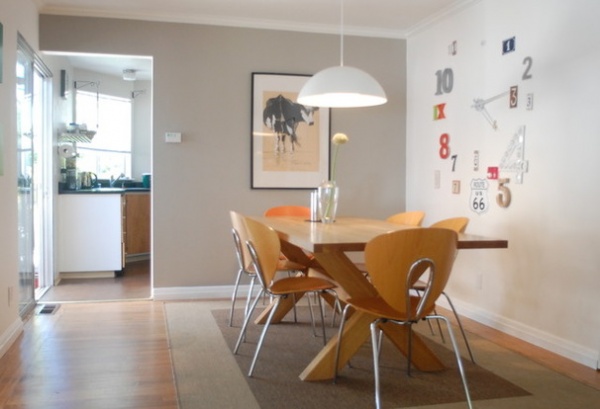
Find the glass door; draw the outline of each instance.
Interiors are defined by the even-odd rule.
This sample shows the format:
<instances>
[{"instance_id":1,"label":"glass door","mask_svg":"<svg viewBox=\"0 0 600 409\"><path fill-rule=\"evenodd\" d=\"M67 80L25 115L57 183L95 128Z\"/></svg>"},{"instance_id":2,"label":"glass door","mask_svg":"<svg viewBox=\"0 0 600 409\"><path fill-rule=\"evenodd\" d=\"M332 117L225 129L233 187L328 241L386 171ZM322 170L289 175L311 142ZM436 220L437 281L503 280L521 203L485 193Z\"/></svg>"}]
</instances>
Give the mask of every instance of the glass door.
<instances>
[{"instance_id":1,"label":"glass door","mask_svg":"<svg viewBox=\"0 0 600 409\"><path fill-rule=\"evenodd\" d=\"M48 117L45 107L49 106L47 102L50 73L23 38L19 34L16 70L17 77L16 88L17 116L17 142L18 192L17 196L18 206L19 291L19 310L22 317L35 307L35 291L40 283L40 276L45 277L47 267L52 265L51 253L47 247L52 244L46 229L49 206L48 189L52 186L43 180L50 175L47 157L50 157L46 141L51 140L46 132L47 122L43 119ZM44 272L40 274L40 266L44 267Z\"/></svg>"}]
</instances>

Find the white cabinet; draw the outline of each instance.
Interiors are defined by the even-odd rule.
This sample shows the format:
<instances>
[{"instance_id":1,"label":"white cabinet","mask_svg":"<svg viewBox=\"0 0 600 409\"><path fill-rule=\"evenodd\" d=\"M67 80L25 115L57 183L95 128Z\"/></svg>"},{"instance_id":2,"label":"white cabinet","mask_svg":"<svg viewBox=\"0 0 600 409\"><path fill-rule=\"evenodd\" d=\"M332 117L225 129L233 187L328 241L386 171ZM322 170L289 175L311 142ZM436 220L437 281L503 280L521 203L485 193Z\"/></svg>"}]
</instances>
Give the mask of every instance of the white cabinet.
<instances>
[{"instance_id":1,"label":"white cabinet","mask_svg":"<svg viewBox=\"0 0 600 409\"><path fill-rule=\"evenodd\" d=\"M122 223L122 194L75 193L77 194L59 194L59 224L58 229L59 243L59 273L110 272L121 272L123 265Z\"/></svg>"}]
</instances>

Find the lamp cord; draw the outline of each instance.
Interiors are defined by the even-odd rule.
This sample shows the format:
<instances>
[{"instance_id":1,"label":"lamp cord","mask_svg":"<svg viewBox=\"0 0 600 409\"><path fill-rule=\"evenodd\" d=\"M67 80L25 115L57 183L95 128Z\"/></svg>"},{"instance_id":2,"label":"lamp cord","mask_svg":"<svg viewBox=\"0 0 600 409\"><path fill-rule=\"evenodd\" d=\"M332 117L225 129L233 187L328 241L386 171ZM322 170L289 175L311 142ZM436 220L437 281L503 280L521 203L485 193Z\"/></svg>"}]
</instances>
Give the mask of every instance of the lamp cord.
<instances>
[{"instance_id":1,"label":"lamp cord","mask_svg":"<svg viewBox=\"0 0 600 409\"><path fill-rule=\"evenodd\" d=\"M341 0L340 3L340 66L344 66L344 0Z\"/></svg>"}]
</instances>

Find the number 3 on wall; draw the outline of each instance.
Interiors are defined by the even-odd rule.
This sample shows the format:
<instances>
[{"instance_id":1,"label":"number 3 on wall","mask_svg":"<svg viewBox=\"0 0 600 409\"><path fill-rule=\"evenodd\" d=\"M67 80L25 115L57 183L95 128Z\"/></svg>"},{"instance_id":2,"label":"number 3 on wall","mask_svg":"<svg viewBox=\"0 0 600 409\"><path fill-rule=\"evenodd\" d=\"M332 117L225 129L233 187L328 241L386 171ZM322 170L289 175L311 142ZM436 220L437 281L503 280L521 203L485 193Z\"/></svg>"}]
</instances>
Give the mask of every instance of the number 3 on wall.
<instances>
[{"instance_id":1,"label":"number 3 on wall","mask_svg":"<svg viewBox=\"0 0 600 409\"><path fill-rule=\"evenodd\" d=\"M498 180L498 193L496 197L496 201L499 206L503 208L507 208L511 202L511 193L508 187L504 185L510 182L510 178L503 178Z\"/></svg>"}]
</instances>

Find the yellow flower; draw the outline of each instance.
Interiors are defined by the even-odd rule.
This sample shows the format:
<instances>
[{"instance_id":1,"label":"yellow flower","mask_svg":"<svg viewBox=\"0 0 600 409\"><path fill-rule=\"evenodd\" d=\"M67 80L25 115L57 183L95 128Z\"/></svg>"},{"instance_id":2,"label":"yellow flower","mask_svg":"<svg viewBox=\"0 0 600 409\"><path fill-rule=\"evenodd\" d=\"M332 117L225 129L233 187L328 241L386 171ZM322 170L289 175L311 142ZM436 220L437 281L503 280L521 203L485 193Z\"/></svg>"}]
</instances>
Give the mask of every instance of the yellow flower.
<instances>
[{"instance_id":1,"label":"yellow flower","mask_svg":"<svg viewBox=\"0 0 600 409\"><path fill-rule=\"evenodd\" d=\"M332 143L335 145L339 145L344 144L348 142L348 138L346 134L342 133L336 133L332 138Z\"/></svg>"},{"instance_id":2,"label":"yellow flower","mask_svg":"<svg viewBox=\"0 0 600 409\"><path fill-rule=\"evenodd\" d=\"M335 147L334 155L332 163L331 181L335 181L336 168L337 162L337 157L340 144L341 145L347 143L349 139L347 135L343 133L336 133L332 138L332 144L336 146Z\"/></svg>"}]
</instances>

